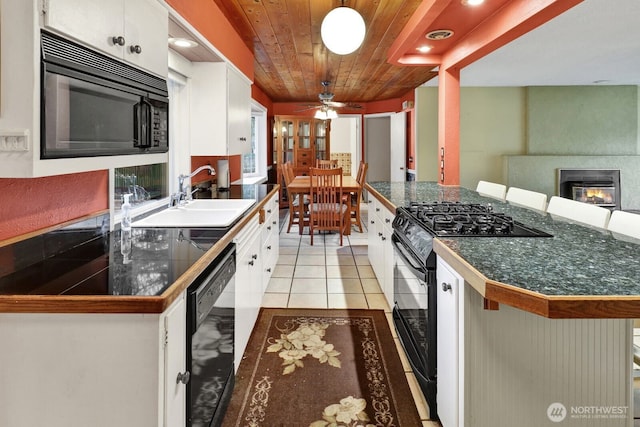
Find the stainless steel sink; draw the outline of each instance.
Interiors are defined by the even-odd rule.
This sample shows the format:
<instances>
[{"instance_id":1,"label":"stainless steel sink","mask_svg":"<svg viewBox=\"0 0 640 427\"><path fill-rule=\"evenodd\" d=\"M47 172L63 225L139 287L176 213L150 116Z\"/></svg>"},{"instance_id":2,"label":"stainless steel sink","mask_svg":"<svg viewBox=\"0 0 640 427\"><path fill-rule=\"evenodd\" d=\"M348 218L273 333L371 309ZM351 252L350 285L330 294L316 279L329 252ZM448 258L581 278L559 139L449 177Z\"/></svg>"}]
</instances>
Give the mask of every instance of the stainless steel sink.
<instances>
[{"instance_id":1,"label":"stainless steel sink","mask_svg":"<svg viewBox=\"0 0 640 427\"><path fill-rule=\"evenodd\" d=\"M131 227L165 227L169 228L174 227L206 228L221 227L226 227L232 224L250 208L254 205L256 201L252 199L201 199L192 201L182 205L168 208L142 219L133 222Z\"/></svg>"}]
</instances>

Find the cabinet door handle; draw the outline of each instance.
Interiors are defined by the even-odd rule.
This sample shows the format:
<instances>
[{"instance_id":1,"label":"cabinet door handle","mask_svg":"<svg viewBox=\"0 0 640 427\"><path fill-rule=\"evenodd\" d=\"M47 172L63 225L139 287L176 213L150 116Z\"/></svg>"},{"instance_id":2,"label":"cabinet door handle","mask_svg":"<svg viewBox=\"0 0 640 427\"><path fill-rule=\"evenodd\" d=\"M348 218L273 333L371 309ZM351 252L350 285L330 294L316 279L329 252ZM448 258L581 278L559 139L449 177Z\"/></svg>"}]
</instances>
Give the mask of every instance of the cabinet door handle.
<instances>
[{"instance_id":1,"label":"cabinet door handle","mask_svg":"<svg viewBox=\"0 0 640 427\"><path fill-rule=\"evenodd\" d=\"M373 220L369 221L372 223L370 224L375 224L375 221Z\"/></svg>"},{"instance_id":2,"label":"cabinet door handle","mask_svg":"<svg viewBox=\"0 0 640 427\"><path fill-rule=\"evenodd\" d=\"M125 38L122 36L115 36L111 38L114 45L124 46L125 44Z\"/></svg>"},{"instance_id":3,"label":"cabinet door handle","mask_svg":"<svg viewBox=\"0 0 640 427\"><path fill-rule=\"evenodd\" d=\"M267 213L271 214L270 213L273 211L271 209L267 209Z\"/></svg>"},{"instance_id":4,"label":"cabinet door handle","mask_svg":"<svg viewBox=\"0 0 640 427\"><path fill-rule=\"evenodd\" d=\"M442 285L442 289L444 292L451 291L452 291L452 286L450 284L443 282Z\"/></svg>"},{"instance_id":5,"label":"cabinet door handle","mask_svg":"<svg viewBox=\"0 0 640 427\"><path fill-rule=\"evenodd\" d=\"M271 230L271 226L267 226L267 230L270 231Z\"/></svg>"},{"instance_id":6,"label":"cabinet door handle","mask_svg":"<svg viewBox=\"0 0 640 427\"><path fill-rule=\"evenodd\" d=\"M266 270L269 274L271 272L271 268L267 268Z\"/></svg>"},{"instance_id":7,"label":"cabinet door handle","mask_svg":"<svg viewBox=\"0 0 640 427\"><path fill-rule=\"evenodd\" d=\"M376 208L376 212L379 212L380 210L380 208Z\"/></svg>"},{"instance_id":8,"label":"cabinet door handle","mask_svg":"<svg viewBox=\"0 0 640 427\"><path fill-rule=\"evenodd\" d=\"M271 250L272 246L270 245L266 247L268 248L266 249Z\"/></svg>"},{"instance_id":9,"label":"cabinet door handle","mask_svg":"<svg viewBox=\"0 0 640 427\"><path fill-rule=\"evenodd\" d=\"M183 372L185 373L178 373L176 380L176 384L180 384L181 383L186 385L189 382L190 378L190 372L188 371Z\"/></svg>"},{"instance_id":10,"label":"cabinet door handle","mask_svg":"<svg viewBox=\"0 0 640 427\"><path fill-rule=\"evenodd\" d=\"M256 260L258 257L258 255L257 254L253 254L252 257L252 259Z\"/></svg>"},{"instance_id":11,"label":"cabinet door handle","mask_svg":"<svg viewBox=\"0 0 640 427\"><path fill-rule=\"evenodd\" d=\"M140 54L142 51L142 49L140 45L131 45L130 48L129 47L131 53L133 53Z\"/></svg>"},{"instance_id":12,"label":"cabinet door handle","mask_svg":"<svg viewBox=\"0 0 640 427\"><path fill-rule=\"evenodd\" d=\"M382 237L382 233L380 231L378 234L379 237Z\"/></svg>"},{"instance_id":13,"label":"cabinet door handle","mask_svg":"<svg viewBox=\"0 0 640 427\"><path fill-rule=\"evenodd\" d=\"M384 236L381 237L382 241L385 241L387 238Z\"/></svg>"},{"instance_id":14,"label":"cabinet door handle","mask_svg":"<svg viewBox=\"0 0 640 427\"><path fill-rule=\"evenodd\" d=\"M255 265L254 264L254 261L252 260L247 263L251 266Z\"/></svg>"},{"instance_id":15,"label":"cabinet door handle","mask_svg":"<svg viewBox=\"0 0 640 427\"><path fill-rule=\"evenodd\" d=\"M385 222L388 223L390 223L391 222L389 218L385 218Z\"/></svg>"},{"instance_id":16,"label":"cabinet door handle","mask_svg":"<svg viewBox=\"0 0 640 427\"><path fill-rule=\"evenodd\" d=\"M278 223L274 220L274 221L271 223L275 225L276 224Z\"/></svg>"}]
</instances>

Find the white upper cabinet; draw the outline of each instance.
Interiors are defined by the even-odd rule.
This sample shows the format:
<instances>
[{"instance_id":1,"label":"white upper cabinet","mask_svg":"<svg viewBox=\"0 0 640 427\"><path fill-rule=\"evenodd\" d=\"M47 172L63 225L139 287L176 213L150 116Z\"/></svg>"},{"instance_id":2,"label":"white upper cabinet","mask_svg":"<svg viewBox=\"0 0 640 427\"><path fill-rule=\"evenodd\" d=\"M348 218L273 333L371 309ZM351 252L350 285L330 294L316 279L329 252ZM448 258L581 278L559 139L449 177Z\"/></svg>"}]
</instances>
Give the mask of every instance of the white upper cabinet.
<instances>
[{"instance_id":1,"label":"white upper cabinet","mask_svg":"<svg viewBox=\"0 0 640 427\"><path fill-rule=\"evenodd\" d=\"M44 27L68 36L103 52L163 77L167 77L168 49L167 45L168 29L168 11L156 0L115 0L106 2L99 0L48 0L45 4L44 15Z\"/></svg>"},{"instance_id":2,"label":"white upper cabinet","mask_svg":"<svg viewBox=\"0 0 640 427\"><path fill-rule=\"evenodd\" d=\"M251 148L250 134L251 130L251 92L249 80L224 62L192 63L191 122L191 155L231 155L249 153Z\"/></svg>"}]
</instances>

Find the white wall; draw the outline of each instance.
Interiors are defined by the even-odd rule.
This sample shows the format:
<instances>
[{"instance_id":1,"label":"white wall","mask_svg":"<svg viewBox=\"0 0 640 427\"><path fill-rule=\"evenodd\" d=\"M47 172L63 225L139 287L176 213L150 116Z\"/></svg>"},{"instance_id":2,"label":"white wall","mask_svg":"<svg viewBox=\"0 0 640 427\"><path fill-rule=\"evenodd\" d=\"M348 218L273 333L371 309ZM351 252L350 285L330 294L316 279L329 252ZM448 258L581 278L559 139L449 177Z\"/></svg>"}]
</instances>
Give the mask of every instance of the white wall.
<instances>
[{"instance_id":1,"label":"white wall","mask_svg":"<svg viewBox=\"0 0 640 427\"><path fill-rule=\"evenodd\" d=\"M351 175L356 178L357 172L358 159L357 156L357 123L358 119L353 117L341 117L331 120L330 143L330 147L331 153L351 153L351 158L352 162L351 167Z\"/></svg>"}]
</instances>

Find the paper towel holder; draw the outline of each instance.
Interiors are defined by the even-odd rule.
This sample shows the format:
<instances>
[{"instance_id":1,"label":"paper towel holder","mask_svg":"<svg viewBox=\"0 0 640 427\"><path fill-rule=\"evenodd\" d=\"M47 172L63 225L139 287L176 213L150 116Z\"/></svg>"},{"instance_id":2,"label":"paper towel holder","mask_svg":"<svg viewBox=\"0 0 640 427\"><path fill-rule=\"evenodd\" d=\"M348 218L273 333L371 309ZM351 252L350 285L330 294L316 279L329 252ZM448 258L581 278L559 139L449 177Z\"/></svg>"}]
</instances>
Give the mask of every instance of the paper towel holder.
<instances>
[{"instance_id":1,"label":"paper towel holder","mask_svg":"<svg viewBox=\"0 0 640 427\"><path fill-rule=\"evenodd\" d=\"M217 162L217 186L218 192L224 192L229 191L229 182L230 178L229 173L229 164L228 159L219 159Z\"/></svg>"}]
</instances>

